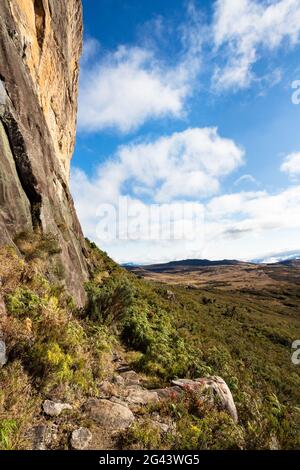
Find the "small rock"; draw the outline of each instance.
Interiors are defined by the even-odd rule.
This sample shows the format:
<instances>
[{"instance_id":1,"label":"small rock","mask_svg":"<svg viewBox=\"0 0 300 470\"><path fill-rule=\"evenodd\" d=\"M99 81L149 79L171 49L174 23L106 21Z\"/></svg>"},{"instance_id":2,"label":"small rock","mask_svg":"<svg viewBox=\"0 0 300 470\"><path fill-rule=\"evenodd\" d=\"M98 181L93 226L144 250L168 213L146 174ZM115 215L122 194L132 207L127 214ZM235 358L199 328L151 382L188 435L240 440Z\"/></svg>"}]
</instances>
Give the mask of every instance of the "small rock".
<instances>
[{"instance_id":1,"label":"small rock","mask_svg":"<svg viewBox=\"0 0 300 470\"><path fill-rule=\"evenodd\" d=\"M32 438L32 442L33 450L45 450L46 448L45 443L45 439L47 431L47 426L45 425L37 425L30 429L28 433L28 437Z\"/></svg>"},{"instance_id":2,"label":"small rock","mask_svg":"<svg viewBox=\"0 0 300 470\"><path fill-rule=\"evenodd\" d=\"M114 375L113 380L114 384L119 385L117 386L122 386L126 383L125 382L124 378L120 375Z\"/></svg>"},{"instance_id":3,"label":"small rock","mask_svg":"<svg viewBox=\"0 0 300 470\"><path fill-rule=\"evenodd\" d=\"M45 400L43 404L43 409L45 413L46 414L50 416L59 416L63 410L72 410L72 406L70 404L64 403L55 402L50 400Z\"/></svg>"},{"instance_id":4,"label":"small rock","mask_svg":"<svg viewBox=\"0 0 300 470\"><path fill-rule=\"evenodd\" d=\"M7 94L5 88L5 87L1 79L0 80L0 105L4 106L6 102L7 98Z\"/></svg>"},{"instance_id":5,"label":"small rock","mask_svg":"<svg viewBox=\"0 0 300 470\"><path fill-rule=\"evenodd\" d=\"M174 292L170 290L167 290L166 293L166 297L169 301L170 300L174 301L176 298Z\"/></svg>"},{"instance_id":6,"label":"small rock","mask_svg":"<svg viewBox=\"0 0 300 470\"><path fill-rule=\"evenodd\" d=\"M133 422L135 418L133 414L129 408L125 405L104 399L97 400L93 399L87 402L85 409L89 416L102 427L108 429L120 430L128 428Z\"/></svg>"},{"instance_id":7,"label":"small rock","mask_svg":"<svg viewBox=\"0 0 300 470\"><path fill-rule=\"evenodd\" d=\"M128 387L127 392L126 401L131 404L141 405L145 405L149 403L153 403L158 401L159 399L158 394L154 391L150 391L146 389L144 389L140 387Z\"/></svg>"},{"instance_id":8,"label":"small rock","mask_svg":"<svg viewBox=\"0 0 300 470\"><path fill-rule=\"evenodd\" d=\"M101 397L106 398L108 398L112 396L116 396L118 393L118 391L116 385L108 381L104 381L100 386L99 388L101 395Z\"/></svg>"},{"instance_id":9,"label":"small rock","mask_svg":"<svg viewBox=\"0 0 300 470\"><path fill-rule=\"evenodd\" d=\"M123 372L120 374L123 379L124 379L126 385L136 385L140 384L140 378L138 374L134 371L131 370Z\"/></svg>"},{"instance_id":10,"label":"small rock","mask_svg":"<svg viewBox=\"0 0 300 470\"><path fill-rule=\"evenodd\" d=\"M72 432L71 441L71 445L73 449L79 450L83 450L87 448L92 439L92 434L89 430L89 429L82 427L80 427Z\"/></svg>"},{"instance_id":11,"label":"small rock","mask_svg":"<svg viewBox=\"0 0 300 470\"><path fill-rule=\"evenodd\" d=\"M57 440L57 436L58 426L54 424L49 426L41 424L34 426L27 431L26 436L28 438L32 441L32 450L46 450L47 446L51 445L52 442Z\"/></svg>"},{"instance_id":12,"label":"small rock","mask_svg":"<svg viewBox=\"0 0 300 470\"><path fill-rule=\"evenodd\" d=\"M273 435L270 440L269 445L269 450L280 450L280 446L276 436Z\"/></svg>"},{"instance_id":13,"label":"small rock","mask_svg":"<svg viewBox=\"0 0 300 470\"><path fill-rule=\"evenodd\" d=\"M169 425L155 420L152 420L152 425L158 428L161 432L166 433L169 431L170 427Z\"/></svg>"},{"instance_id":14,"label":"small rock","mask_svg":"<svg viewBox=\"0 0 300 470\"><path fill-rule=\"evenodd\" d=\"M122 373L120 372L125 372L130 371L130 368L128 364L120 364L116 369L117 372Z\"/></svg>"},{"instance_id":15,"label":"small rock","mask_svg":"<svg viewBox=\"0 0 300 470\"><path fill-rule=\"evenodd\" d=\"M6 346L5 341L0 339L0 367L6 364L7 360L6 351Z\"/></svg>"}]
</instances>

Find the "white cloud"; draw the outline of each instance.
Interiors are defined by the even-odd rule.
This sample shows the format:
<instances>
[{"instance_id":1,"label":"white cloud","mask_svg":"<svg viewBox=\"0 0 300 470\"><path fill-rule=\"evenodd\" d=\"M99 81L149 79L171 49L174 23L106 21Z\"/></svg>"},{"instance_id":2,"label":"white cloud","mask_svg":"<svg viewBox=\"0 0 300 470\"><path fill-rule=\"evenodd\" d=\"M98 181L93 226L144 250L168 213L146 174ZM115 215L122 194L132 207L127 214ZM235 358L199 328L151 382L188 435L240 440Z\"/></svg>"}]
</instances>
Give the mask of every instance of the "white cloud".
<instances>
[{"instance_id":1,"label":"white cloud","mask_svg":"<svg viewBox=\"0 0 300 470\"><path fill-rule=\"evenodd\" d=\"M300 186L296 186L287 189L277 194L271 195L264 191L252 192L244 192L220 196L211 200L207 206L207 222L218 220L220 224L220 233L224 235L234 233L237 235L246 231L256 233L263 230L295 228L296 227L300 228L299 209L300 211Z\"/></svg>"},{"instance_id":2,"label":"white cloud","mask_svg":"<svg viewBox=\"0 0 300 470\"><path fill-rule=\"evenodd\" d=\"M245 259L253 259L271 251L277 252L287 250L287 246L291 249L299 249L300 221L299 215L300 211L300 186L293 186L275 194L270 194L265 191L233 193L214 198L206 205L205 218L205 251L208 257L221 257Z\"/></svg>"},{"instance_id":3,"label":"white cloud","mask_svg":"<svg viewBox=\"0 0 300 470\"><path fill-rule=\"evenodd\" d=\"M214 86L218 89L241 88L247 87L253 79L254 75L252 67L259 58L262 50L271 51L282 45L285 40L292 46L298 45L300 32L300 0L259 1L255 0L217 0L215 8L213 27L213 34L215 47L219 54L223 52L225 56L225 65L216 67L213 79Z\"/></svg>"},{"instance_id":4,"label":"white cloud","mask_svg":"<svg viewBox=\"0 0 300 470\"><path fill-rule=\"evenodd\" d=\"M300 176L300 152L296 152L298 153L292 153L286 156L281 166L281 171L288 173L290 177L295 178Z\"/></svg>"},{"instance_id":5,"label":"white cloud","mask_svg":"<svg viewBox=\"0 0 300 470\"><path fill-rule=\"evenodd\" d=\"M183 118L186 99L190 95L194 78L200 67L200 54L201 42L199 38L183 29L182 34L182 41L189 45L185 47L181 58L176 65L171 65L157 58L154 48L119 46L115 52L110 52L100 56L100 47L95 39L89 38L85 43L81 71L79 98L78 127L80 131L91 132L100 131L107 128L112 128L124 133L133 131L148 120L166 117Z\"/></svg>"},{"instance_id":6,"label":"white cloud","mask_svg":"<svg viewBox=\"0 0 300 470\"><path fill-rule=\"evenodd\" d=\"M234 185L237 186L243 183L249 183L253 184L258 185L258 183L255 177L254 177L250 174L245 174L240 177L234 182Z\"/></svg>"},{"instance_id":7,"label":"white cloud","mask_svg":"<svg viewBox=\"0 0 300 470\"><path fill-rule=\"evenodd\" d=\"M139 233L143 240L148 237L143 234L148 230L149 211L158 204L169 210L176 210L176 205L185 212L176 212L173 218L174 240L165 240L161 246L160 241L149 241L150 250L148 254L154 259L156 255L162 257L161 247L163 246L169 256L178 256L182 245L189 246L189 250L196 250L195 246L203 246L200 242L202 229L195 228L194 219L201 218L204 203L198 202L200 198L212 195L219 190L220 180L233 171L243 163L244 152L232 140L222 138L214 128L193 128L151 141L132 144L120 147L115 156L98 167L96 175L90 178L82 171L78 169L73 170L71 180L73 193L77 211L85 233L91 238L98 242L100 246L107 248L97 230L104 209L118 206L126 201L131 220L136 213L142 214L138 219L137 227L131 226L130 237L134 237L135 230ZM125 256L135 261L140 247L145 245L145 241L137 242L134 246L132 240L117 240L109 242L109 250L115 257L123 255L118 261L126 261ZM187 224L190 233L195 234L196 240L194 244L185 240L177 240L179 231ZM152 228L155 233L158 224L162 233L168 230L168 213L163 213L158 221L154 223ZM121 232L128 230L126 217L121 217L119 228ZM110 227L115 223L111 220Z\"/></svg>"},{"instance_id":8,"label":"white cloud","mask_svg":"<svg viewBox=\"0 0 300 470\"><path fill-rule=\"evenodd\" d=\"M216 128L191 128L182 132L178 132L168 136L161 137L154 141L135 143L120 147L114 157L103 164L99 167L97 176L92 184L101 188L101 194L105 190L106 203L123 194L123 186L133 197L138 197L142 194L147 195L152 202L169 202L176 199L195 199L216 193L219 188L219 180L243 163L244 152L232 140L220 137Z\"/></svg>"},{"instance_id":9,"label":"white cloud","mask_svg":"<svg viewBox=\"0 0 300 470\"><path fill-rule=\"evenodd\" d=\"M101 46L100 42L96 39L92 37L87 37L89 38L86 38L83 44L83 49L81 59L81 67L84 67L88 65L95 57L95 56L101 52Z\"/></svg>"},{"instance_id":10,"label":"white cloud","mask_svg":"<svg viewBox=\"0 0 300 470\"><path fill-rule=\"evenodd\" d=\"M134 225L128 230L129 238L110 240L105 240L97 230L100 215L98 207L102 201L107 201L109 196L113 200L114 191L106 195L102 179L92 181L82 172L77 170L72 178L72 183L76 206L85 233L119 262L143 262L147 263L187 258L207 258L214 259L227 258L250 259L260 256L271 251L283 251L288 249L299 249L300 221L300 186L293 186L275 194L270 194L265 191L241 192L214 197L205 205L198 202L189 203L192 214L196 214L199 218L196 231L193 219L189 215L183 219L180 213L174 218L174 225L175 239L165 239L161 235L155 239L148 238L150 204L139 199L130 197L127 199L129 220L133 217ZM182 224L189 224L193 239L181 239L175 236L180 232ZM167 230L168 219L163 219L157 222L160 233ZM123 217L120 221L121 231L127 228L128 220ZM156 233L157 227L154 221L152 228L152 232ZM134 234L135 228L137 232L136 240ZM174 203L170 203L170 207L174 208ZM113 223L109 218L109 225Z\"/></svg>"}]
</instances>

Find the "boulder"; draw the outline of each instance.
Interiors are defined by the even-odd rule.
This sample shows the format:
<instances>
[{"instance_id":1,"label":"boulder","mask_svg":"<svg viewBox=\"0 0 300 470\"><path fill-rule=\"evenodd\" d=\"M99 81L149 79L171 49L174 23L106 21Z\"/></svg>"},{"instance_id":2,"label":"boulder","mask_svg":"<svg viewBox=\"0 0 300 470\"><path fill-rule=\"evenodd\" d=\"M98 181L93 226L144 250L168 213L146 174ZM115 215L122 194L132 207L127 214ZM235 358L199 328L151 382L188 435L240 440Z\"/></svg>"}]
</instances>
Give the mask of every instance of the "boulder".
<instances>
[{"instance_id":1,"label":"boulder","mask_svg":"<svg viewBox=\"0 0 300 470\"><path fill-rule=\"evenodd\" d=\"M72 406L70 404L64 403L56 402L49 400L45 400L43 404L43 410L46 415L51 416L59 416L63 410L72 410Z\"/></svg>"},{"instance_id":2,"label":"boulder","mask_svg":"<svg viewBox=\"0 0 300 470\"><path fill-rule=\"evenodd\" d=\"M126 400L129 404L141 405L145 405L151 403L157 402L159 399L157 392L144 389L141 387L136 386L132 387L128 387L127 389L127 393Z\"/></svg>"},{"instance_id":3,"label":"boulder","mask_svg":"<svg viewBox=\"0 0 300 470\"><path fill-rule=\"evenodd\" d=\"M184 389L201 390L211 390L220 400L222 407L227 410L235 422L239 421L238 420L238 416L235 404L230 390L228 386L224 380L220 377L216 376L211 376L207 377L201 378L195 380L183 379L173 380L172 383Z\"/></svg>"},{"instance_id":4,"label":"boulder","mask_svg":"<svg viewBox=\"0 0 300 470\"><path fill-rule=\"evenodd\" d=\"M184 391L181 387L177 386L170 386L172 387L168 387L159 389L154 389L153 391L157 393L158 397L162 400L167 399L176 399L181 397L184 395Z\"/></svg>"},{"instance_id":5,"label":"boulder","mask_svg":"<svg viewBox=\"0 0 300 470\"><path fill-rule=\"evenodd\" d=\"M103 399L90 399L85 405L85 410L89 417L95 421L99 425L106 429L123 430L129 427L133 422L135 418L131 410L126 406L122 404L113 402L109 400Z\"/></svg>"},{"instance_id":6,"label":"boulder","mask_svg":"<svg viewBox=\"0 0 300 470\"><path fill-rule=\"evenodd\" d=\"M72 432L71 441L71 445L73 449L79 450L83 450L87 448L90 443L92 439L92 434L88 429L84 427L80 427Z\"/></svg>"}]
</instances>

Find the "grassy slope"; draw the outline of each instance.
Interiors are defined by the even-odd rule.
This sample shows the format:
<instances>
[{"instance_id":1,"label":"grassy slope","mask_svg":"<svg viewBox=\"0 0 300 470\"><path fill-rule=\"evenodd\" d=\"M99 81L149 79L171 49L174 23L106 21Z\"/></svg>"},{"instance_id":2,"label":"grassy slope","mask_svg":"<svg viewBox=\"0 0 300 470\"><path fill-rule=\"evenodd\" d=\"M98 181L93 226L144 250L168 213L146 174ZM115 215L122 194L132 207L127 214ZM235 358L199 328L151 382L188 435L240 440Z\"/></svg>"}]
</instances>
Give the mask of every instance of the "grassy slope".
<instances>
[{"instance_id":1,"label":"grassy slope","mask_svg":"<svg viewBox=\"0 0 300 470\"><path fill-rule=\"evenodd\" d=\"M177 422L179 433L175 444L170 443L151 429L136 429L127 434L124 445L128 447L133 443L136 447L219 448L268 448L274 436L281 448L299 448L299 410L300 370L291 364L291 342L300 336L300 318L297 312L297 294L293 298L293 306L282 305L265 295L261 298L238 292L194 289L166 285L141 279L119 267L93 244L89 244L89 260L92 280L87 284L88 304L86 309L78 312L62 288L63 270L56 262L57 247L51 237L24 234L16 240L24 259L20 260L11 249L2 249L0 263L3 294L9 315L1 321L9 352L9 362L0 372L1 387L0 400L0 447L5 448L25 448L24 431L38 416L42 399L51 396L80 402L87 396L96 396L99 383L109 374L109 353L120 346L128 348L127 358L135 369L146 374L149 386L162 386L175 377L196 377L215 373L225 379L233 392L240 418L240 425L236 428L225 413L215 411L203 412L188 403L174 406L160 412L170 413ZM19 404L20 396L25 397L26 406Z\"/></svg>"}]
</instances>

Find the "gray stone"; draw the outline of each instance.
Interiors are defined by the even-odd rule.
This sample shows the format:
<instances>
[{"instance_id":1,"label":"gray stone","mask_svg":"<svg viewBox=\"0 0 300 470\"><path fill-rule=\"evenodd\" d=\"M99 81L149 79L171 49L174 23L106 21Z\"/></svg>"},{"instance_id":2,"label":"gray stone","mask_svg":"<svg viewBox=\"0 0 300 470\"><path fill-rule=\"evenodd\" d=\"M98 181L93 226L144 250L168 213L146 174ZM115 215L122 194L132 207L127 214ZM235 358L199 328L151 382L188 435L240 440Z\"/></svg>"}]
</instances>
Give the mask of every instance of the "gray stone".
<instances>
[{"instance_id":1,"label":"gray stone","mask_svg":"<svg viewBox=\"0 0 300 470\"><path fill-rule=\"evenodd\" d=\"M230 390L228 386L224 380L220 377L216 376L211 376L207 377L201 378L195 380L183 379L173 380L172 383L184 389L188 389L189 388L193 390L201 389L204 390L210 390L217 395L220 400L222 407L227 410L235 422L238 422L238 416L235 404Z\"/></svg>"},{"instance_id":2,"label":"gray stone","mask_svg":"<svg viewBox=\"0 0 300 470\"><path fill-rule=\"evenodd\" d=\"M32 442L33 450L46 450L45 442L47 431L47 426L42 424L40 425L34 426L34 427L30 429L28 435L32 438Z\"/></svg>"},{"instance_id":3,"label":"gray stone","mask_svg":"<svg viewBox=\"0 0 300 470\"><path fill-rule=\"evenodd\" d=\"M167 290L166 292L166 296L168 300L172 300L172 301L176 300L176 298L174 292L170 290Z\"/></svg>"},{"instance_id":4,"label":"gray stone","mask_svg":"<svg viewBox=\"0 0 300 470\"><path fill-rule=\"evenodd\" d=\"M39 424L34 426L27 431L26 436L28 438L32 441L32 450L46 450L47 446L51 445L57 438L58 426L52 423L50 426L43 424Z\"/></svg>"},{"instance_id":5,"label":"gray stone","mask_svg":"<svg viewBox=\"0 0 300 470\"><path fill-rule=\"evenodd\" d=\"M160 422L161 421L152 420L151 422L153 426L158 428L161 432L166 433L170 430L170 425Z\"/></svg>"},{"instance_id":6,"label":"gray stone","mask_svg":"<svg viewBox=\"0 0 300 470\"><path fill-rule=\"evenodd\" d=\"M4 341L0 339L0 367L6 364L7 360L6 351L6 345Z\"/></svg>"},{"instance_id":7,"label":"gray stone","mask_svg":"<svg viewBox=\"0 0 300 470\"><path fill-rule=\"evenodd\" d=\"M150 403L154 403L158 401L159 401L159 397L157 393L158 392L148 390L141 387L129 387L128 386L127 391L126 401L131 404L141 405L145 405Z\"/></svg>"},{"instance_id":8,"label":"gray stone","mask_svg":"<svg viewBox=\"0 0 300 470\"><path fill-rule=\"evenodd\" d=\"M82 427L80 427L72 432L71 441L71 445L73 449L79 450L83 450L87 448L90 443L92 439L92 434L89 430L89 429Z\"/></svg>"},{"instance_id":9,"label":"gray stone","mask_svg":"<svg viewBox=\"0 0 300 470\"><path fill-rule=\"evenodd\" d=\"M120 373L120 376L123 378L126 385L136 385L140 384L140 378L138 374L134 371L130 370L128 371L127 371Z\"/></svg>"},{"instance_id":10,"label":"gray stone","mask_svg":"<svg viewBox=\"0 0 300 470\"><path fill-rule=\"evenodd\" d=\"M45 400L43 404L43 409L45 413L46 414L50 416L59 416L63 410L72 410L72 406L70 404L64 403L56 402L49 400Z\"/></svg>"},{"instance_id":11,"label":"gray stone","mask_svg":"<svg viewBox=\"0 0 300 470\"><path fill-rule=\"evenodd\" d=\"M103 399L95 400L97 399L92 399L87 402L85 406L85 410L89 417L93 419L99 425L106 429L118 430L122 430L128 428L133 422L135 418L133 414L130 409L122 404L116 403L109 400Z\"/></svg>"},{"instance_id":12,"label":"gray stone","mask_svg":"<svg viewBox=\"0 0 300 470\"><path fill-rule=\"evenodd\" d=\"M128 403L126 403L125 399L113 396L109 400L115 403L117 403L127 407L128 405Z\"/></svg>"},{"instance_id":13,"label":"gray stone","mask_svg":"<svg viewBox=\"0 0 300 470\"><path fill-rule=\"evenodd\" d=\"M116 374L115 376L114 374L113 380L114 384L119 385L117 386L122 386L126 383L125 382L124 378L120 375Z\"/></svg>"},{"instance_id":14,"label":"gray stone","mask_svg":"<svg viewBox=\"0 0 300 470\"><path fill-rule=\"evenodd\" d=\"M172 387L168 387L159 389L152 390L156 392L160 400L161 399L176 399L182 397L184 394L184 392L182 388L178 386L170 386Z\"/></svg>"},{"instance_id":15,"label":"gray stone","mask_svg":"<svg viewBox=\"0 0 300 470\"><path fill-rule=\"evenodd\" d=\"M0 80L0 106L4 106L6 102L7 96L4 85L1 79Z\"/></svg>"},{"instance_id":16,"label":"gray stone","mask_svg":"<svg viewBox=\"0 0 300 470\"><path fill-rule=\"evenodd\" d=\"M120 364L116 369L117 372L122 373L120 372L125 372L130 371L130 368L128 364L122 363L124 364Z\"/></svg>"}]
</instances>

